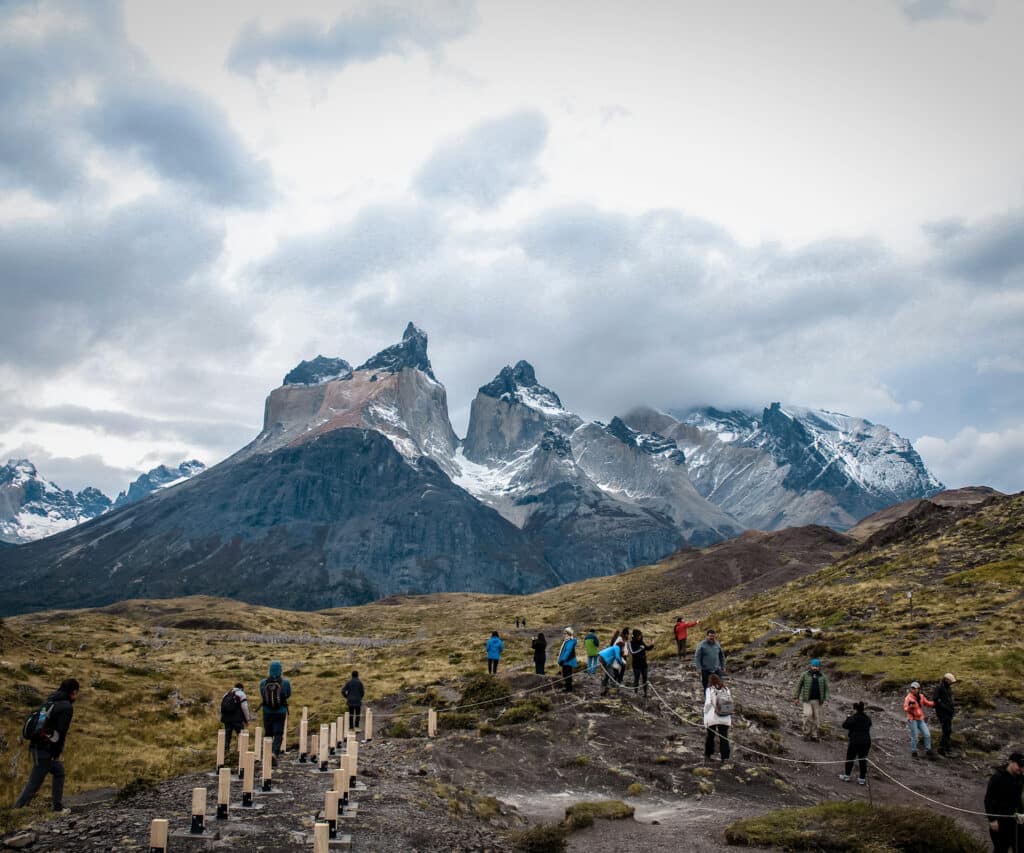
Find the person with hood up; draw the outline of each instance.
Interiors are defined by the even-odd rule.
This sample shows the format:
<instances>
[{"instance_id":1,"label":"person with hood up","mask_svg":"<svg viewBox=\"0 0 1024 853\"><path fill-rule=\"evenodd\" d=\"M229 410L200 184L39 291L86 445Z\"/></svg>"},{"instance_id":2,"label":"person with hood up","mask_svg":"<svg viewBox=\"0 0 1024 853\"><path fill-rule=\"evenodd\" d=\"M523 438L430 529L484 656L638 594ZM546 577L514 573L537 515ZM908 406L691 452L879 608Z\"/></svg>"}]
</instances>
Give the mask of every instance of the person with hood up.
<instances>
[{"instance_id":1,"label":"person with hood up","mask_svg":"<svg viewBox=\"0 0 1024 853\"><path fill-rule=\"evenodd\" d=\"M951 757L951 742L952 720L955 714L955 704L952 686L958 681L953 673L946 673L934 693L935 711L940 723L942 731L938 753L946 757Z\"/></svg>"},{"instance_id":2,"label":"person with hood up","mask_svg":"<svg viewBox=\"0 0 1024 853\"><path fill-rule=\"evenodd\" d=\"M558 654L558 663L561 668L564 692L573 692L573 674L577 664L577 658L576 654L577 640L571 627L567 627L564 631L564 638Z\"/></svg>"},{"instance_id":3,"label":"person with hood up","mask_svg":"<svg viewBox=\"0 0 1024 853\"><path fill-rule=\"evenodd\" d=\"M993 853L1017 853L1024 848L1024 779L1024 754L1016 751L1009 755L1006 765L997 768L988 783L984 800L984 806L989 823L989 831L993 846Z\"/></svg>"},{"instance_id":4,"label":"person with hood up","mask_svg":"<svg viewBox=\"0 0 1024 853\"><path fill-rule=\"evenodd\" d=\"M52 775L51 799L53 812L68 813L63 804L63 794L65 779L65 768L60 759L73 716L73 704L80 694L80 685L77 679L67 678L47 699L48 713L42 729L30 743L29 749L33 760L32 768L25 786L15 803L15 808L21 808L29 804L42 785L48 774Z\"/></svg>"},{"instance_id":5,"label":"person with hood up","mask_svg":"<svg viewBox=\"0 0 1024 853\"><path fill-rule=\"evenodd\" d=\"M648 696L648 677L647 650L653 648L653 643L645 643L641 629L634 629L629 643L629 651L634 678L634 690L638 690L642 679L644 696Z\"/></svg>"},{"instance_id":6,"label":"person with hood up","mask_svg":"<svg viewBox=\"0 0 1024 853\"><path fill-rule=\"evenodd\" d=\"M532 641L531 646L533 650L533 658L535 666L535 673L543 675L545 671L546 657L546 639L543 632L538 632L537 637Z\"/></svg>"},{"instance_id":7,"label":"person with hood up","mask_svg":"<svg viewBox=\"0 0 1024 853\"><path fill-rule=\"evenodd\" d=\"M239 733L246 728L251 719L251 714L242 682L238 682L221 699L221 720L225 728L225 757L230 753L232 735Z\"/></svg>"},{"instance_id":8,"label":"person with hood up","mask_svg":"<svg viewBox=\"0 0 1024 853\"><path fill-rule=\"evenodd\" d=\"M865 702L858 702L853 705L854 713L848 716L842 725L848 732L848 743L844 773L838 777L845 782L850 781L855 758L858 762L859 771L858 784L862 785L866 784L867 762L867 756L871 747L871 738L870 731L872 724L872 720L865 712Z\"/></svg>"},{"instance_id":9,"label":"person with hood up","mask_svg":"<svg viewBox=\"0 0 1024 853\"><path fill-rule=\"evenodd\" d=\"M616 685L621 685L625 665L620 646L613 637L612 644L599 652L600 665L603 672L601 695L607 695L610 681L614 681Z\"/></svg>"},{"instance_id":10,"label":"person with hood up","mask_svg":"<svg viewBox=\"0 0 1024 853\"><path fill-rule=\"evenodd\" d=\"M908 693L904 700L903 707L907 717L912 758L918 758L918 738L923 738L926 755L929 759L934 758L929 727L925 721L924 707L934 707L935 703L929 699L921 692L919 682L913 681Z\"/></svg>"},{"instance_id":11,"label":"person with hood up","mask_svg":"<svg viewBox=\"0 0 1024 853\"><path fill-rule=\"evenodd\" d=\"M598 664L598 655L600 650L599 641L594 629L590 628L584 639L584 646L587 657L587 674L593 674L597 672Z\"/></svg>"},{"instance_id":12,"label":"person with hood up","mask_svg":"<svg viewBox=\"0 0 1024 853\"><path fill-rule=\"evenodd\" d=\"M350 679L341 689L342 696L346 701L349 718L349 726L352 731L358 730L361 716L361 706L365 693L364 686L359 677L358 670L353 670Z\"/></svg>"},{"instance_id":13,"label":"person with hood up","mask_svg":"<svg viewBox=\"0 0 1024 853\"><path fill-rule=\"evenodd\" d=\"M281 662L275 660L270 663L267 677L260 681L259 688L265 736L272 737L272 750L275 764L282 751L282 741L288 709L288 700L291 695L290 681L282 675L283 671Z\"/></svg>"},{"instance_id":14,"label":"person with hood up","mask_svg":"<svg viewBox=\"0 0 1024 853\"><path fill-rule=\"evenodd\" d=\"M708 680L709 684L705 691L704 712L704 723L706 727L706 734L704 756L706 763L714 753L716 736L718 738L720 758L722 762L728 761L730 754L729 734L731 725L732 705L731 693L717 674L712 673Z\"/></svg>"},{"instance_id":15,"label":"person with hood up","mask_svg":"<svg viewBox=\"0 0 1024 853\"><path fill-rule=\"evenodd\" d=\"M829 685L827 677L821 670L821 663L819 659L815 658L810 661L810 667L802 675L797 685L794 698L797 704L802 704L802 713L804 740L818 740L820 727L822 723L823 711L829 696Z\"/></svg>"},{"instance_id":16,"label":"person with hood up","mask_svg":"<svg viewBox=\"0 0 1024 853\"><path fill-rule=\"evenodd\" d=\"M494 675L498 670L498 666L504 646L503 642L500 637L498 631L493 631L491 637L487 640L486 647L486 653L488 664L488 673Z\"/></svg>"}]
</instances>

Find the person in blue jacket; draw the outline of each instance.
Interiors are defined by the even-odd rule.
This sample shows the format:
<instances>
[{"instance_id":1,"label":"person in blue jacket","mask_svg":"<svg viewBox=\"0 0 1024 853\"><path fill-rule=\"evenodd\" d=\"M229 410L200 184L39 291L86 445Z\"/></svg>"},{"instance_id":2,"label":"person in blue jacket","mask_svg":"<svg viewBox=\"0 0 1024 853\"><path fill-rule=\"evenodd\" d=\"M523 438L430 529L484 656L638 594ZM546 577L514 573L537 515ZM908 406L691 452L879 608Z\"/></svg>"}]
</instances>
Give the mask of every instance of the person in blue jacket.
<instances>
[{"instance_id":1,"label":"person in blue jacket","mask_svg":"<svg viewBox=\"0 0 1024 853\"><path fill-rule=\"evenodd\" d=\"M577 663L576 649L577 645L577 640L571 627L567 627L564 632L564 639L559 651L558 662L561 670L564 692L573 692L573 673Z\"/></svg>"},{"instance_id":2,"label":"person in blue jacket","mask_svg":"<svg viewBox=\"0 0 1024 853\"><path fill-rule=\"evenodd\" d=\"M603 674L601 695L607 694L610 680L614 681L617 685L621 685L625 667L620 645L616 644L613 639L612 644L601 651L598 656Z\"/></svg>"},{"instance_id":3,"label":"person in blue jacket","mask_svg":"<svg viewBox=\"0 0 1024 853\"><path fill-rule=\"evenodd\" d=\"M282 676L282 664L275 660L270 663L268 670L268 677L263 679L259 686L265 735L273 738L272 750L275 764L282 751L282 741L288 709L288 700L291 695L290 681Z\"/></svg>"},{"instance_id":4,"label":"person in blue jacket","mask_svg":"<svg viewBox=\"0 0 1024 853\"><path fill-rule=\"evenodd\" d=\"M497 631L493 631L491 636L486 643L486 652L488 664L488 673L493 675L497 673L499 660L500 660L504 645Z\"/></svg>"}]
</instances>

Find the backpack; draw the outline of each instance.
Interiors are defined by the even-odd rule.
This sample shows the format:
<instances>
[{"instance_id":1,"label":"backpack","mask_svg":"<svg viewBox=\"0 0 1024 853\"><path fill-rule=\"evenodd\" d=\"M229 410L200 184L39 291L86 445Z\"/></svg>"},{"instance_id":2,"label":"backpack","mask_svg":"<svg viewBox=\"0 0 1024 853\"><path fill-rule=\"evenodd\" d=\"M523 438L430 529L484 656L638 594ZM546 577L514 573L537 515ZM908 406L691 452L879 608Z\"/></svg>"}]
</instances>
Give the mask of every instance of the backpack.
<instances>
[{"instance_id":1,"label":"backpack","mask_svg":"<svg viewBox=\"0 0 1024 853\"><path fill-rule=\"evenodd\" d=\"M221 704L221 721L225 723L231 723L236 721L241 715L241 699L233 687L222 697Z\"/></svg>"},{"instance_id":2,"label":"backpack","mask_svg":"<svg viewBox=\"0 0 1024 853\"><path fill-rule=\"evenodd\" d=\"M22 734L23 739L30 742L44 739L52 742L56 733L47 727L48 718L53 708L53 702L47 702L27 717L23 725Z\"/></svg>"},{"instance_id":3,"label":"backpack","mask_svg":"<svg viewBox=\"0 0 1024 853\"><path fill-rule=\"evenodd\" d=\"M283 692L283 686L281 680L276 678L269 678L264 686L262 697L262 703L267 710L276 711L281 709L284 703Z\"/></svg>"},{"instance_id":4,"label":"backpack","mask_svg":"<svg viewBox=\"0 0 1024 853\"><path fill-rule=\"evenodd\" d=\"M716 715L722 717L729 716L734 713L734 703L730 692L728 688L723 688L716 693L714 706Z\"/></svg>"}]
</instances>

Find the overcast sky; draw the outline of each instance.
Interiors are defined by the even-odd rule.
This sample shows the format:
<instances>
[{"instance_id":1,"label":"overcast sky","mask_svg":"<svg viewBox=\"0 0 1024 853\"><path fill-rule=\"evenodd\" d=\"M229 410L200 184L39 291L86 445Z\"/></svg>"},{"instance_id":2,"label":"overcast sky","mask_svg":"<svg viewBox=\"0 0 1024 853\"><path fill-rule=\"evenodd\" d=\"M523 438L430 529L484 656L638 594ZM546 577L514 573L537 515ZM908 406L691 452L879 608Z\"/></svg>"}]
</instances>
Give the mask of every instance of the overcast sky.
<instances>
[{"instance_id":1,"label":"overcast sky","mask_svg":"<svg viewBox=\"0 0 1024 853\"><path fill-rule=\"evenodd\" d=\"M251 439L261 427L264 397L299 360L321 354L359 362L399 338L409 319L428 332L434 371L447 388L454 427L464 434L471 396L504 365L526 358L570 409L604 420L640 402L667 409L705 404L758 410L771 401L827 408L885 423L912 440L936 475L950 486L983 483L1014 491L1024 488L1024 62L1024 4L1013 0L836 0L704 2L418 2L409 4L268 2L5 2L0 9L0 459L27 456L66 489L95 485L112 494L144 469L193 457L212 465Z\"/></svg>"}]
</instances>

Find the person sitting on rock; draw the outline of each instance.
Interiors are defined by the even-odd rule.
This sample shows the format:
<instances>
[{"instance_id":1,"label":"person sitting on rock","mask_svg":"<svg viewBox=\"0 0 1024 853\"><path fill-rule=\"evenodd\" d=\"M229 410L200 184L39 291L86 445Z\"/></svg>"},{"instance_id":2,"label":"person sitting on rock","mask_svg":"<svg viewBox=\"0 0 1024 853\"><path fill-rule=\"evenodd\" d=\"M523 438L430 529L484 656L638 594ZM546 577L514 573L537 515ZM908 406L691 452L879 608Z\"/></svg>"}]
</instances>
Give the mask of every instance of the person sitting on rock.
<instances>
[{"instance_id":1,"label":"person sitting on rock","mask_svg":"<svg viewBox=\"0 0 1024 853\"><path fill-rule=\"evenodd\" d=\"M493 631L486 644L486 653L488 665L488 673L492 675L497 673L499 663L504 646L498 631Z\"/></svg>"},{"instance_id":2,"label":"person sitting on rock","mask_svg":"<svg viewBox=\"0 0 1024 853\"><path fill-rule=\"evenodd\" d=\"M909 691L904 700L903 706L907 719L912 757L918 758L918 738L923 738L927 758L934 758L932 747L930 731L925 720L924 707L935 707L935 703L926 697L921 691L919 682L913 681L910 685Z\"/></svg>"}]
</instances>

